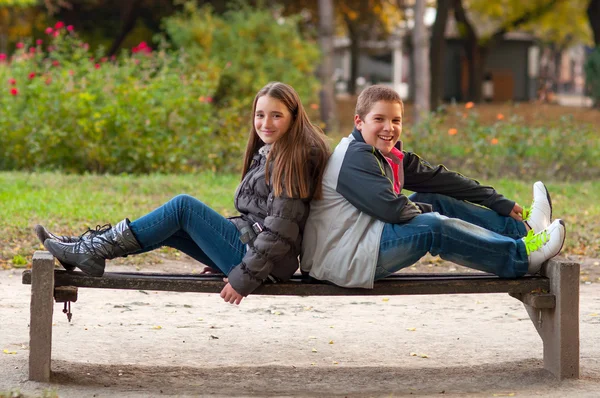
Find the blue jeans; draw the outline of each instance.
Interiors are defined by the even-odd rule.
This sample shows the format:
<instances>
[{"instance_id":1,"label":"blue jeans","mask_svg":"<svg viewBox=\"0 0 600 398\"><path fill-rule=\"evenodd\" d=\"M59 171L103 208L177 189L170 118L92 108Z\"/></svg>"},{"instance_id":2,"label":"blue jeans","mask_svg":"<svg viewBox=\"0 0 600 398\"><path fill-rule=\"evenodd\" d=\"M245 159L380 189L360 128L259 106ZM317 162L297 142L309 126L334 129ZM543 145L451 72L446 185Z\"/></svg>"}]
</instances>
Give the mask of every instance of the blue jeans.
<instances>
[{"instance_id":1,"label":"blue jeans","mask_svg":"<svg viewBox=\"0 0 600 398\"><path fill-rule=\"evenodd\" d=\"M440 194L430 194L414 193L409 200L432 204L434 212L421 214L404 224L385 224L381 238L375 280L383 278L416 262L428 252L441 258L471 268L492 273L504 278L516 278L524 275L528 268L528 258L522 238L527 234L524 223L498 214L492 210Z\"/></svg>"},{"instance_id":2,"label":"blue jeans","mask_svg":"<svg viewBox=\"0 0 600 398\"><path fill-rule=\"evenodd\" d=\"M172 247L207 265L220 270L226 275L236 266L240 264L248 248L239 240L240 234L236 226L230 221L216 212L200 201L188 195L178 195L163 205L129 224L142 249L139 253L150 251L163 246Z\"/></svg>"}]
</instances>

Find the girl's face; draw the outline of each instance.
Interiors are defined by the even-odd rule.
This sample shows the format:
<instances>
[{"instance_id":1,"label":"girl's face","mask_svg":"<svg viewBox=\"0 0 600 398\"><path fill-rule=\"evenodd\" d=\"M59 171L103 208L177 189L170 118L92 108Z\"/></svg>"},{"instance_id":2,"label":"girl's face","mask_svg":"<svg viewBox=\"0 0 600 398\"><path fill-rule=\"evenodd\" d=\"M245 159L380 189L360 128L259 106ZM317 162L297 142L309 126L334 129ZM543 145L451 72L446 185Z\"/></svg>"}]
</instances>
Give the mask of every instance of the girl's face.
<instances>
[{"instance_id":1,"label":"girl's face","mask_svg":"<svg viewBox=\"0 0 600 398\"><path fill-rule=\"evenodd\" d=\"M254 116L254 125L258 135L265 144L272 144L286 134L290 127L292 122L292 116L286 106L281 101L265 95L258 99Z\"/></svg>"}]
</instances>

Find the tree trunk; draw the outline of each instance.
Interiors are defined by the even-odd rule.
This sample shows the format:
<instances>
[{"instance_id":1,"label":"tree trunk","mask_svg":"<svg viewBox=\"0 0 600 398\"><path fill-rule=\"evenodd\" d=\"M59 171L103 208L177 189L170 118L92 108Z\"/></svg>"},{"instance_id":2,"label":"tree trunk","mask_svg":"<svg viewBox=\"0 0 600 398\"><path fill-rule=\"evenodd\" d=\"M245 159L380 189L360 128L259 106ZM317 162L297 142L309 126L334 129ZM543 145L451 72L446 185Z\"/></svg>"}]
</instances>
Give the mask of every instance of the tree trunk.
<instances>
[{"instance_id":1,"label":"tree trunk","mask_svg":"<svg viewBox=\"0 0 600 398\"><path fill-rule=\"evenodd\" d=\"M595 43L596 47L600 46L600 0L590 0L590 2L587 9L587 13L590 25L592 29Z\"/></svg>"},{"instance_id":2,"label":"tree trunk","mask_svg":"<svg viewBox=\"0 0 600 398\"><path fill-rule=\"evenodd\" d=\"M430 110L430 104L429 100L430 94L430 76L429 53L429 39L427 29L424 22L424 17L426 5L426 0L416 0L414 7L414 17L415 23L412 36L413 44L415 88L415 98L414 121L418 122L428 114Z\"/></svg>"},{"instance_id":3,"label":"tree trunk","mask_svg":"<svg viewBox=\"0 0 600 398\"><path fill-rule=\"evenodd\" d=\"M356 81L358 77L358 70L360 51L360 37L359 30L355 23L347 17L345 17L345 21L347 26L350 43L350 75L348 83L348 93L352 95L356 94Z\"/></svg>"},{"instance_id":4,"label":"tree trunk","mask_svg":"<svg viewBox=\"0 0 600 398\"><path fill-rule=\"evenodd\" d=\"M437 109L443 99L445 83L445 78L444 69L446 48L445 33L450 3L446 0L438 0L436 18L432 28L430 48L430 60L431 78L430 101L431 109Z\"/></svg>"},{"instance_id":5,"label":"tree trunk","mask_svg":"<svg viewBox=\"0 0 600 398\"><path fill-rule=\"evenodd\" d=\"M319 0L319 40L322 53L322 62L320 66L319 71L322 89L320 95L320 100L321 119L326 123L325 131L329 132L337 128L335 101L335 82L333 81L334 67L334 60L333 62L334 52L333 38L334 32L334 15L333 0Z\"/></svg>"},{"instance_id":6,"label":"tree trunk","mask_svg":"<svg viewBox=\"0 0 600 398\"><path fill-rule=\"evenodd\" d=\"M122 14L121 18L122 22L122 26L118 36L114 40L108 52L109 56L115 55L117 51L127 36L133 28L139 15L138 7L141 0L130 0L122 3Z\"/></svg>"}]
</instances>

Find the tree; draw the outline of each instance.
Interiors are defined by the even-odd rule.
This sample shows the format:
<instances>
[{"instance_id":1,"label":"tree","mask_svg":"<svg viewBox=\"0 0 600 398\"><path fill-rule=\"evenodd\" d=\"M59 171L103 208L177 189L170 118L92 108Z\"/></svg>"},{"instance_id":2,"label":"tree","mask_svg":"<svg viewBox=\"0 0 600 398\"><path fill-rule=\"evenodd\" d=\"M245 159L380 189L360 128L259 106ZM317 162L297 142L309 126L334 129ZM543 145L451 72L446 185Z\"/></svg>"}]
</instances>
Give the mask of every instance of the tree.
<instances>
[{"instance_id":1,"label":"tree","mask_svg":"<svg viewBox=\"0 0 600 398\"><path fill-rule=\"evenodd\" d=\"M431 72L430 89L430 105L432 109L436 109L441 103L445 83L444 74L445 51L446 47L445 34L449 11L451 6L451 2L446 0L437 0L437 7L436 18L432 28L430 50L430 68Z\"/></svg>"},{"instance_id":2,"label":"tree","mask_svg":"<svg viewBox=\"0 0 600 398\"><path fill-rule=\"evenodd\" d=\"M428 32L424 21L424 17L426 5L426 0L416 0L414 7L414 25L412 37L413 45L414 68L415 94L415 114L414 116L415 122L418 122L424 115L430 111L430 103L429 99L430 95L429 41Z\"/></svg>"},{"instance_id":3,"label":"tree","mask_svg":"<svg viewBox=\"0 0 600 398\"><path fill-rule=\"evenodd\" d=\"M537 20L552 10L558 2L563 2L567 0L538 0L534 2L523 2L519 0L508 0L492 2L485 0L454 0L454 12L460 34L464 40L464 45L469 77L467 99L479 103L482 99L482 86L484 78L485 61L489 53L502 39L507 32L520 28L527 24ZM473 11L481 16L487 17L488 27L491 22L500 26L490 33L481 38L464 8L465 3Z\"/></svg>"},{"instance_id":4,"label":"tree","mask_svg":"<svg viewBox=\"0 0 600 398\"><path fill-rule=\"evenodd\" d=\"M333 0L336 20L339 30L345 30L350 42L350 77L348 83L348 91L354 94L356 86L356 80L358 76L358 65L362 42L367 41L387 38L399 20L405 18L398 4L398 0ZM305 10L309 11L309 19L314 24L313 18L318 17L318 0L308 0L301 2L293 0L282 0L287 13L299 13Z\"/></svg>"},{"instance_id":5,"label":"tree","mask_svg":"<svg viewBox=\"0 0 600 398\"><path fill-rule=\"evenodd\" d=\"M590 0L587 9L587 13L589 21L590 26L593 32L593 36L596 47L600 46L600 0Z\"/></svg>"},{"instance_id":6,"label":"tree","mask_svg":"<svg viewBox=\"0 0 600 398\"><path fill-rule=\"evenodd\" d=\"M334 52L333 40L334 38L334 15L333 0L319 0L319 39L322 56L322 60L319 71L322 88L320 102L321 118L326 124L325 130L330 131L337 128L336 106L334 96L335 90L333 78L334 66L333 58Z\"/></svg>"}]
</instances>

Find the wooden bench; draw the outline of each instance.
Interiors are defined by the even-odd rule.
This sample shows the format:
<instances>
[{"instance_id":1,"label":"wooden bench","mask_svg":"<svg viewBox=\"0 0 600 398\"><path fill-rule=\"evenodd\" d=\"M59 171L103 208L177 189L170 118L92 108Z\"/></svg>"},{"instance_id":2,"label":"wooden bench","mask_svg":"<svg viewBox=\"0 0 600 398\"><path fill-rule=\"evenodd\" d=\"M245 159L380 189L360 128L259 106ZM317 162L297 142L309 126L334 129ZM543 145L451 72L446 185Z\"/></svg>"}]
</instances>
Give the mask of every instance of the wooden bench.
<instances>
[{"instance_id":1,"label":"wooden bench","mask_svg":"<svg viewBox=\"0 0 600 398\"><path fill-rule=\"evenodd\" d=\"M559 379L579 378L579 264L560 260L551 260L542 267L541 275L524 277L519 279L501 279L490 274L475 273L469 274L396 274L377 282L374 289L348 289L325 283L307 282L299 275L284 283L262 285L252 294L269 295L327 296L380 295L466 294L473 293L507 293L523 302L531 319L543 341L544 367ZM23 272L22 284L31 284L29 380L49 382L51 374L52 318L54 301L60 302L77 301L77 288L99 288L214 293L219 293L224 285L221 277L212 275L197 275L130 272L107 272L100 278L88 276L80 272L70 272L55 269L55 259L49 252L36 251L33 257L32 269Z\"/></svg>"}]
</instances>

